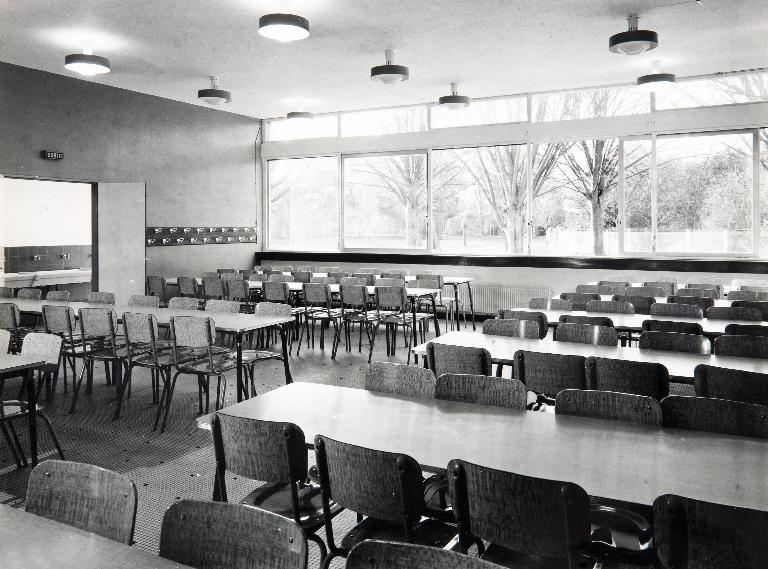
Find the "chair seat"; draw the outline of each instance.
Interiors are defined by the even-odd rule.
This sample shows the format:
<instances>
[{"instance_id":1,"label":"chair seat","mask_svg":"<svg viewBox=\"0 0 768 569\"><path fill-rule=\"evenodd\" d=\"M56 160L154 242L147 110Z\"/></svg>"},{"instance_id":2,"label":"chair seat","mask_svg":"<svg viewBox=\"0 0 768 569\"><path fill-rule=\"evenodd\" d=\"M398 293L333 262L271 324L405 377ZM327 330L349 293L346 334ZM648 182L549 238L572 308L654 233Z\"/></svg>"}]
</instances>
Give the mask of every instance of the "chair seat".
<instances>
[{"instance_id":1,"label":"chair seat","mask_svg":"<svg viewBox=\"0 0 768 569\"><path fill-rule=\"evenodd\" d=\"M372 518L366 518L346 534L341 542L341 546L346 549L351 549L356 544L368 539L376 539L388 541L406 542L403 525L402 523L395 523ZM442 547L454 538L458 532L456 526L447 524L433 519L425 519L414 526L412 543L436 547Z\"/></svg>"},{"instance_id":2,"label":"chair seat","mask_svg":"<svg viewBox=\"0 0 768 569\"><path fill-rule=\"evenodd\" d=\"M25 416L28 414L29 406L26 401L12 400L5 400L0 405L0 421L7 419L12 419L12 418ZM40 404L36 404L35 407L36 412L42 412L43 408Z\"/></svg>"},{"instance_id":3,"label":"chair seat","mask_svg":"<svg viewBox=\"0 0 768 569\"><path fill-rule=\"evenodd\" d=\"M279 483L277 484L265 484L248 494L240 503L246 505L260 508L277 514L287 518L293 519L293 505L290 484ZM300 518L301 526L310 533L324 526L324 520L320 487L310 484L298 490ZM332 517L344 509L334 502L330 502L330 506Z\"/></svg>"},{"instance_id":4,"label":"chair seat","mask_svg":"<svg viewBox=\"0 0 768 569\"><path fill-rule=\"evenodd\" d=\"M188 373L197 374L218 375L236 368L236 361L232 358L229 352L225 354L218 354L213 356L213 366L207 357L202 360L197 360L178 366L178 370Z\"/></svg>"},{"instance_id":5,"label":"chair seat","mask_svg":"<svg viewBox=\"0 0 768 569\"><path fill-rule=\"evenodd\" d=\"M412 325L412 316L409 314L392 313L394 314L382 314L379 319L379 323L387 325L408 326Z\"/></svg>"},{"instance_id":6,"label":"chair seat","mask_svg":"<svg viewBox=\"0 0 768 569\"><path fill-rule=\"evenodd\" d=\"M344 315L344 319L351 322L361 322L366 320L371 323L375 323L378 318L377 314L375 310L365 312L351 312L347 310Z\"/></svg>"},{"instance_id":7,"label":"chair seat","mask_svg":"<svg viewBox=\"0 0 768 569\"><path fill-rule=\"evenodd\" d=\"M283 358L281 354L267 350L242 350L242 358L243 364L249 364L258 361L273 359L278 359L282 360ZM230 352L229 357L233 359L237 358L236 352Z\"/></svg>"},{"instance_id":8,"label":"chair seat","mask_svg":"<svg viewBox=\"0 0 768 569\"><path fill-rule=\"evenodd\" d=\"M191 351L179 350L175 357L173 351L168 349L164 349L157 352L157 362L156 364L151 352L148 351L132 358L132 364L147 367L154 367L155 365L162 367L172 367L176 362L176 358L178 358L179 363L187 363L196 360L203 359L204 355Z\"/></svg>"}]
</instances>

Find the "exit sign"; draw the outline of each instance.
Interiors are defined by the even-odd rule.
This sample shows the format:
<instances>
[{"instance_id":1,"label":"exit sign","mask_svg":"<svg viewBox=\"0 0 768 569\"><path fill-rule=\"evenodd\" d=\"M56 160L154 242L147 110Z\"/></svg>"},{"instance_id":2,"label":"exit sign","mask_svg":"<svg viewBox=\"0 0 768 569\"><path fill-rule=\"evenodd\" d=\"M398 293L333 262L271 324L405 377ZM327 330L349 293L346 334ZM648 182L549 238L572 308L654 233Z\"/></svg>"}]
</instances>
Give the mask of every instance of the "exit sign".
<instances>
[{"instance_id":1,"label":"exit sign","mask_svg":"<svg viewBox=\"0 0 768 569\"><path fill-rule=\"evenodd\" d=\"M60 160L64 158L64 153L55 151L45 150L41 150L40 154L43 159L50 160Z\"/></svg>"}]
</instances>

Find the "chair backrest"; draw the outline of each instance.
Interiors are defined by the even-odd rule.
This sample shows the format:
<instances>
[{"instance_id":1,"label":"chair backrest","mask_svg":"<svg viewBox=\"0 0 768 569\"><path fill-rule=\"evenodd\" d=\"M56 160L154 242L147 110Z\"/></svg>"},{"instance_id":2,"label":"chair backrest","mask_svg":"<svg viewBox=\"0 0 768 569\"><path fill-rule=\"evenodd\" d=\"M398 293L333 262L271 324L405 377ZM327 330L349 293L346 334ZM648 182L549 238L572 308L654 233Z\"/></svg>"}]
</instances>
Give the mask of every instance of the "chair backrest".
<instances>
[{"instance_id":1,"label":"chair backrest","mask_svg":"<svg viewBox=\"0 0 768 569\"><path fill-rule=\"evenodd\" d=\"M668 316L675 317L696 318L700 319L704 317L704 308L696 304L688 304L669 301L665 303L655 303L650 306L650 316Z\"/></svg>"},{"instance_id":2,"label":"chair backrest","mask_svg":"<svg viewBox=\"0 0 768 569\"><path fill-rule=\"evenodd\" d=\"M614 288L609 285L599 285L583 284L581 285L577 285L576 289L576 293L583 293L603 295L610 295L614 294Z\"/></svg>"},{"instance_id":3,"label":"chair backrest","mask_svg":"<svg viewBox=\"0 0 768 569\"><path fill-rule=\"evenodd\" d=\"M219 274L222 281L240 281L244 280L245 275L241 273L232 271L233 272L227 272Z\"/></svg>"},{"instance_id":4,"label":"chair backrest","mask_svg":"<svg viewBox=\"0 0 768 569\"><path fill-rule=\"evenodd\" d=\"M408 526L419 521L424 509L423 482L421 468L413 458L404 454L375 450L338 441L318 434L315 438L315 452L323 493L340 505L362 515L396 523L401 522Z\"/></svg>"},{"instance_id":5,"label":"chair backrest","mask_svg":"<svg viewBox=\"0 0 768 569\"><path fill-rule=\"evenodd\" d=\"M711 307L706 312L706 318L716 320L733 320L758 322L762 320L762 313L758 308L738 307Z\"/></svg>"},{"instance_id":6,"label":"chair backrest","mask_svg":"<svg viewBox=\"0 0 768 569\"><path fill-rule=\"evenodd\" d=\"M126 544L132 544L137 504L137 492L134 483L125 475L90 464L56 460L48 460L35 467L30 476L27 489L25 508L27 512L60 522Z\"/></svg>"},{"instance_id":7,"label":"chair backrest","mask_svg":"<svg viewBox=\"0 0 768 569\"><path fill-rule=\"evenodd\" d=\"M514 377L524 383L527 389L536 393L554 396L564 389L586 389L585 357L573 355L564 355L518 350L514 356Z\"/></svg>"},{"instance_id":8,"label":"chair backrest","mask_svg":"<svg viewBox=\"0 0 768 569\"><path fill-rule=\"evenodd\" d=\"M631 282L623 281L602 280L597 283L598 285L607 286L611 287L612 292L607 294L622 295L627 287L631 286Z\"/></svg>"},{"instance_id":9,"label":"chair backrest","mask_svg":"<svg viewBox=\"0 0 768 569\"><path fill-rule=\"evenodd\" d=\"M718 290L713 288L693 288L686 286L685 288L681 288L677 290L676 295L682 297L688 297L690 296L702 298L719 299L720 295Z\"/></svg>"},{"instance_id":10,"label":"chair backrest","mask_svg":"<svg viewBox=\"0 0 768 569\"><path fill-rule=\"evenodd\" d=\"M197 280L193 277L178 277L177 282L178 282L179 294L183 295L187 295L194 296L197 294Z\"/></svg>"},{"instance_id":11,"label":"chair backrest","mask_svg":"<svg viewBox=\"0 0 768 569\"><path fill-rule=\"evenodd\" d=\"M46 294L46 301L69 302L71 297L70 291L62 290L56 290L50 291Z\"/></svg>"},{"instance_id":12,"label":"chair backrest","mask_svg":"<svg viewBox=\"0 0 768 569\"><path fill-rule=\"evenodd\" d=\"M127 312L123 314L122 320L125 333L126 345L130 355L133 356L133 350L137 348L141 354L146 348L146 346L150 346L151 354L156 357L156 348L155 343L159 336L156 317L152 314Z\"/></svg>"},{"instance_id":13,"label":"chair backrest","mask_svg":"<svg viewBox=\"0 0 768 569\"><path fill-rule=\"evenodd\" d=\"M93 337L106 338L114 340L118 329L118 322L116 313L110 308L81 308L78 313L81 333L86 337Z\"/></svg>"},{"instance_id":14,"label":"chair backrest","mask_svg":"<svg viewBox=\"0 0 768 569\"><path fill-rule=\"evenodd\" d=\"M213 320L207 317L187 316L176 316L171 318L171 324L174 347L180 347L198 349L212 346L215 336L215 324Z\"/></svg>"},{"instance_id":15,"label":"chair backrest","mask_svg":"<svg viewBox=\"0 0 768 569\"><path fill-rule=\"evenodd\" d=\"M768 512L718 504L667 494L656 498L653 507L653 543L656 554L663 567L673 569L717 569L724 566L755 569L763 568L768 554L765 537L768 533Z\"/></svg>"},{"instance_id":16,"label":"chair backrest","mask_svg":"<svg viewBox=\"0 0 768 569\"><path fill-rule=\"evenodd\" d=\"M220 274L216 271L210 272L212 271L207 271L209 272L203 272L202 275L203 280L208 279L218 279L220 278Z\"/></svg>"},{"instance_id":17,"label":"chair backrest","mask_svg":"<svg viewBox=\"0 0 768 569\"><path fill-rule=\"evenodd\" d=\"M613 321L610 317L606 317L573 315L560 315L559 320L558 318L559 325L564 324L586 324L596 326L613 327L614 325Z\"/></svg>"},{"instance_id":18,"label":"chair backrest","mask_svg":"<svg viewBox=\"0 0 768 569\"><path fill-rule=\"evenodd\" d=\"M739 279L735 279L731 282L733 286L738 286L740 291L768 292L768 285L764 283L768 282L766 281L754 281L757 283L763 283L763 284L739 284Z\"/></svg>"},{"instance_id":19,"label":"chair backrest","mask_svg":"<svg viewBox=\"0 0 768 569\"><path fill-rule=\"evenodd\" d=\"M290 272L294 270L293 266L284 265L284 266L273 265L271 268L272 271L279 272Z\"/></svg>"},{"instance_id":20,"label":"chair backrest","mask_svg":"<svg viewBox=\"0 0 768 569\"><path fill-rule=\"evenodd\" d=\"M568 300L572 302L573 310L585 310L588 302L592 300L600 300L600 295L592 293L583 293L568 292L564 293L561 293L560 298L564 300Z\"/></svg>"},{"instance_id":21,"label":"chair backrest","mask_svg":"<svg viewBox=\"0 0 768 569\"><path fill-rule=\"evenodd\" d=\"M331 267L325 266L326 267L320 266L322 267L318 267L317 272L321 273L325 273L330 275L330 273L339 273L341 272L341 268L336 266Z\"/></svg>"},{"instance_id":22,"label":"chair backrest","mask_svg":"<svg viewBox=\"0 0 768 569\"><path fill-rule=\"evenodd\" d=\"M689 304L699 306L704 311L714 306L714 299L708 297L686 296L675 295L675 296L667 296L667 303L680 304Z\"/></svg>"},{"instance_id":23,"label":"chair backrest","mask_svg":"<svg viewBox=\"0 0 768 569\"><path fill-rule=\"evenodd\" d=\"M311 276L312 278L312 273L308 271L292 271L292 275L295 282L299 282L306 283L310 282Z\"/></svg>"},{"instance_id":24,"label":"chair backrest","mask_svg":"<svg viewBox=\"0 0 768 569\"><path fill-rule=\"evenodd\" d=\"M636 296L614 295L612 298L613 301L632 304L635 314L650 314L650 306L655 303L655 297Z\"/></svg>"},{"instance_id":25,"label":"chair backrest","mask_svg":"<svg viewBox=\"0 0 768 569\"><path fill-rule=\"evenodd\" d=\"M164 558L200 569L216 569L224 567L231 569L250 569L256 567L280 569L306 569L308 554L307 541L300 525L293 520L268 511L234 503L181 500L171 505L163 517L159 555Z\"/></svg>"},{"instance_id":26,"label":"chair backrest","mask_svg":"<svg viewBox=\"0 0 768 569\"><path fill-rule=\"evenodd\" d=\"M381 269L377 267L360 267L357 272L362 273L369 273L377 275L381 273Z\"/></svg>"},{"instance_id":27,"label":"chair backrest","mask_svg":"<svg viewBox=\"0 0 768 569\"><path fill-rule=\"evenodd\" d=\"M365 280L365 286L375 286L376 276L372 273L353 273L352 276L356 278L363 279ZM385 274L380 276L382 278L390 278Z\"/></svg>"},{"instance_id":28,"label":"chair backrest","mask_svg":"<svg viewBox=\"0 0 768 569\"><path fill-rule=\"evenodd\" d=\"M156 296L135 295L131 295L128 302L128 306L135 306L152 307L157 308L160 304L160 298Z\"/></svg>"},{"instance_id":29,"label":"chair backrest","mask_svg":"<svg viewBox=\"0 0 768 569\"><path fill-rule=\"evenodd\" d=\"M648 286L644 286L640 287L628 287L625 290L624 295L631 296L660 297L665 296L665 291L662 287Z\"/></svg>"},{"instance_id":30,"label":"chair backrest","mask_svg":"<svg viewBox=\"0 0 768 569\"><path fill-rule=\"evenodd\" d=\"M243 280L229 280L227 283L226 298L231 301L247 302L249 297L250 291L248 283Z\"/></svg>"},{"instance_id":31,"label":"chair backrest","mask_svg":"<svg viewBox=\"0 0 768 569\"><path fill-rule=\"evenodd\" d=\"M340 299L342 308L351 308L364 310L367 306L367 302L368 296L366 286L357 280L359 282L349 284L343 283L340 286Z\"/></svg>"},{"instance_id":32,"label":"chair backrest","mask_svg":"<svg viewBox=\"0 0 768 569\"><path fill-rule=\"evenodd\" d=\"M668 396L661 401L663 423L665 427L700 431L739 436L762 438L768 438L768 407L756 404L730 400L701 397Z\"/></svg>"},{"instance_id":33,"label":"chair backrest","mask_svg":"<svg viewBox=\"0 0 768 569\"><path fill-rule=\"evenodd\" d=\"M427 347L427 364L437 377L444 374L459 374L492 375L492 362L490 353L484 348L467 347L428 342Z\"/></svg>"},{"instance_id":34,"label":"chair backrest","mask_svg":"<svg viewBox=\"0 0 768 569\"><path fill-rule=\"evenodd\" d=\"M556 310L569 311L574 310L573 302L569 300L557 299L554 298L549 301L549 310Z\"/></svg>"},{"instance_id":35,"label":"chair backrest","mask_svg":"<svg viewBox=\"0 0 768 569\"><path fill-rule=\"evenodd\" d=\"M11 335L10 331L2 329L0 329L0 355L4 355L8 353L10 349Z\"/></svg>"},{"instance_id":36,"label":"chair backrest","mask_svg":"<svg viewBox=\"0 0 768 569\"><path fill-rule=\"evenodd\" d=\"M372 362L368 367L365 374L365 390L417 398L432 399L435 394L435 375L431 370L403 364L384 362Z\"/></svg>"},{"instance_id":37,"label":"chair backrest","mask_svg":"<svg viewBox=\"0 0 768 569\"><path fill-rule=\"evenodd\" d=\"M649 319L643 321L641 327L643 332L673 332L686 334L703 335L703 329L701 324L693 322L682 322L663 320ZM687 305L678 305L682 307Z\"/></svg>"},{"instance_id":38,"label":"chair backrest","mask_svg":"<svg viewBox=\"0 0 768 569\"><path fill-rule=\"evenodd\" d=\"M528 308L534 310L547 310L549 307L549 298L533 298L529 300Z\"/></svg>"},{"instance_id":39,"label":"chair backrest","mask_svg":"<svg viewBox=\"0 0 768 569\"><path fill-rule=\"evenodd\" d=\"M290 302L290 291L287 282L282 282L270 281L262 283L263 291L263 296L265 301L289 304Z\"/></svg>"},{"instance_id":40,"label":"chair backrest","mask_svg":"<svg viewBox=\"0 0 768 569\"><path fill-rule=\"evenodd\" d=\"M713 349L714 354L720 356L750 357L753 358L768 358L768 337L762 336L734 335L722 335L715 339Z\"/></svg>"},{"instance_id":41,"label":"chair backrest","mask_svg":"<svg viewBox=\"0 0 768 569\"><path fill-rule=\"evenodd\" d=\"M33 288L22 288L17 291L17 299L38 300L42 300L42 293L41 289Z\"/></svg>"},{"instance_id":42,"label":"chair backrest","mask_svg":"<svg viewBox=\"0 0 768 569\"><path fill-rule=\"evenodd\" d=\"M240 303L232 300L207 300L205 306L205 311L213 313L240 313Z\"/></svg>"},{"instance_id":43,"label":"chair backrest","mask_svg":"<svg viewBox=\"0 0 768 569\"><path fill-rule=\"evenodd\" d=\"M765 326L757 324L728 324L725 328L725 335L739 335L762 336L768 336L768 326Z\"/></svg>"},{"instance_id":44,"label":"chair backrest","mask_svg":"<svg viewBox=\"0 0 768 569\"><path fill-rule=\"evenodd\" d=\"M677 289L677 285L673 282L661 281L651 281L647 282L644 282L643 285L645 287L657 289L662 289L662 294L657 296L669 296L674 295Z\"/></svg>"},{"instance_id":45,"label":"chair backrest","mask_svg":"<svg viewBox=\"0 0 768 569\"><path fill-rule=\"evenodd\" d=\"M115 305L115 294L108 292L90 292L87 296L86 302L93 304L100 304Z\"/></svg>"},{"instance_id":46,"label":"chair backrest","mask_svg":"<svg viewBox=\"0 0 768 569\"><path fill-rule=\"evenodd\" d=\"M310 279L310 283L329 284L337 284L336 280L332 277L328 276L329 277L313 277Z\"/></svg>"},{"instance_id":47,"label":"chair backrest","mask_svg":"<svg viewBox=\"0 0 768 569\"><path fill-rule=\"evenodd\" d=\"M635 306L629 302L618 301L614 300L608 301L596 300L598 301L589 301L586 306L586 311L589 312L605 313L628 314L635 314Z\"/></svg>"},{"instance_id":48,"label":"chair backrest","mask_svg":"<svg viewBox=\"0 0 768 569\"><path fill-rule=\"evenodd\" d=\"M70 340L75 331L76 321L74 310L70 306L52 305L43 305L42 310L44 326L48 333L61 335Z\"/></svg>"},{"instance_id":49,"label":"chair backrest","mask_svg":"<svg viewBox=\"0 0 768 569\"><path fill-rule=\"evenodd\" d=\"M568 567L575 569L581 560L577 550L590 540L589 498L586 492L576 484L530 477L481 466L460 460L452 460L448 466L449 490L460 536L472 536L518 552L554 558L569 559Z\"/></svg>"},{"instance_id":50,"label":"chair backrest","mask_svg":"<svg viewBox=\"0 0 768 569\"><path fill-rule=\"evenodd\" d=\"M295 282L293 275L286 275L281 273L279 274L272 274L268 276L268 282L275 282L282 283Z\"/></svg>"},{"instance_id":51,"label":"chair backrest","mask_svg":"<svg viewBox=\"0 0 768 569\"><path fill-rule=\"evenodd\" d=\"M434 397L438 399L525 410L527 401L527 391L525 385L519 380L491 376L467 374L444 374L437 378Z\"/></svg>"},{"instance_id":52,"label":"chair backrest","mask_svg":"<svg viewBox=\"0 0 768 569\"><path fill-rule=\"evenodd\" d=\"M403 287L403 281L398 278L376 278L374 285L376 286Z\"/></svg>"},{"instance_id":53,"label":"chair backrest","mask_svg":"<svg viewBox=\"0 0 768 569\"><path fill-rule=\"evenodd\" d=\"M768 296L768 293L763 292L743 290L737 291L732 291L728 293L728 301L765 301Z\"/></svg>"},{"instance_id":54,"label":"chair backrest","mask_svg":"<svg viewBox=\"0 0 768 569\"><path fill-rule=\"evenodd\" d=\"M375 295L377 310L394 310L404 312L407 310L407 299L404 286L375 286Z\"/></svg>"},{"instance_id":55,"label":"chair backrest","mask_svg":"<svg viewBox=\"0 0 768 569\"><path fill-rule=\"evenodd\" d=\"M296 271L314 273L315 271L315 267L311 266L296 266L295 269Z\"/></svg>"},{"instance_id":56,"label":"chair backrest","mask_svg":"<svg viewBox=\"0 0 768 569\"><path fill-rule=\"evenodd\" d=\"M557 414L570 415L639 424L650 426L660 426L662 422L662 411L658 400L646 396L617 392L589 390L568 389L559 392L556 397L555 410Z\"/></svg>"},{"instance_id":57,"label":"chair backrest","mask_svg":"<svg viewBox=\"0 0 768 569\"><path fill-rule=\"evenodd\" d=\"M533 320L501 319L488 319L483 322L483 334L522 338L537 339L541 338L539 323Z\"/></svg>"},{"instance_id":58,"label":"chair backrest","mask_svg":"<svg viewBox=\"0 0 768 569\"><path fill-rule=\"evenodd\" d=\"M224 294L224 283L221 279L217 278L203 278L203 293L205 297L214 298L223 298Z\"/></svg>"},{"instance_id":59,"label":"chair backrest","mask_svg":"<svg viewBox=\"0 0 768 569\"><path fill-rule=\"evenodd\" d=\"M651 331L647 332L642 332L639 339L639 348L642 349L679 352L692 353L706 355L711 353L711 345L709 340L703 335L672 332L662 332Z\"/></svg>"},{"instance_id":60,"label":"chair backrest","mask_svg":"<svg viewBox=\"0 0 768 569\"><path fill-rule=\"evenodd\" d=\"M380 276L384 278L399 278L403 281L409 272L405 270L393 269L386 269L382 271Z\"/></svg>"},{"instance_id":61,"label":"chair backrest","mask_svg":"<svg viewBox=\"0 0 768 569\"><path fill-rule=\"evenodd\" d=\"M620 359L588 357L586 361L587 389L594 390L626 393L650 397L660 400L669 394L669 376L667 368L662 363L638 362Z\"/></svg>"},{"instance_id":62,"label":"chair backrest","mask_svg":"<svg viewBox=\"0 0 768 569\"><path fill-rule=\"evenodd\" d=\"M763 405L768 405L768 374L764 374L703 364L699 364L694 371L694 378L695 394L700 397L738 401Z\"/></svg>"},{"instance_id":63,"label":"chair backrest","mask_svg":"<svg viewBox=\"0 0 768 569\"><path fill-rule=\"evenodd\" d=\"M21 354L38 357L42 358L47 364L58 365L62 344L62 339L59 335L44 333L29 333L24 337L22 345ZM0 346L0 353L2 353L2 346Z\"/></svg>"},{"instance_id":64,"label":"chair backrest","mask_svg":"<svg viewBox=\"0 0 768 569\"><path fill-rule=\"evenodd\" d=\"M333 278L335 283L340 284L342 279L345 278L351 277L351 274L347 272L334 271L332 272L327 272L328 277ZM324 272L323 270L318 272Z\"/></svg>"},{"instance_id":65,"label":"chair backrest","mask_svg":"<svg viewBox=\"0 0 768 569\"><path fill-rule=\"evenodd\" d=\"M304 301L306 306L310 306L321 307L330 309L332 297L330 287L328 284L322 283L313 283L304 283L303 290Z\"/></svg>"},{"instance_id":66,"label":"chair backrest","mask_svg":"<svg viewBox=\"0 0 768 569\"><path fill-rule=\"evenodd\" d=\"M232 274L236 273L236 270L232 268L221 268L216 271L218 275L222 276L226 274Z\"/></svg>"},{"instance_id":67,"label":"chair backrest","mask_svg":"<svg viewBox=\"0 0 768 569\"><path fill-rule=\"evenodd\" d=\"M255 309L255 315L269 317L290 317L292 314L292 310L289 305L281 303L265 302L260 302Z\"/></svg>"},{"instance_id":68,"label":"chair backrest","mask_svg":"<svg viewBox=\"0 0 768 569\"><path fill-rule=\"evenodd\" d=\"M342 286L366 286L366 279L358 277L346 276L340 278L339 283Z\"/></svg>"},{"instance_id":69,"label":"chair backrest","mask_svg":"<svg viewBox=\"0 0 768 569\"><path fill-rule=\"evenodd\" d=\"M432 569L436 568L445 569L499 569L498 565L457 552L430 546L367 539L354 546L346 559L345 569Z\"/></svg>"},{"instance_id":70,"label":"chair backrest","mask_svg":"<svg viewBox=\"0 0 768 569\"><path fill-rule=\"evenodd\" d=\"M435 275L427 274L416 274L416 287L421 288L442 289L444 285L444 276L436 274Z\"/></svg>"},{"instance_id":71,"label":"chair backrest","mask_svg":"<svg viewBox=\"0 0 768 569\"><path fill-rule=\"evenodd\" d=\"M737 308L745 307L748 308L752 308L760 310L762 316L761 317L762 320L768 320L768 302L762 300L758 301L738 300L734 300L731 305L732 307Z\"/></svg>"},{"instance_id":72,"label":"chair backrest","mask_svg":"<svg viewBox=\"0 0 768 569\"><path fill-rule=\"evenodd\" d=\"M717 291L718 293L722 292L722 279L715 279L720 282L705 282L689 279L686 284L683 288L686 289L711 290Z\"/></svg>"},{"instance_id":73,"label":"chair backrest","mask_svg":"<svg viewBox=\"0 0 768 569\"><path fill-rule=\"evenodd\" d=\"M0 287L0 299L7 299L14 298L14 293L13 288L7 287Z\"/></svg>"},{"instance_id":74,"label":"chair backrest","mask_svg":"<svg viewBox=\"0 0 768 569\"><path fill-rule=\"evenodd\" d=\"M499 310L496 318L506 320L527 320L535 322L538 324L539 337L542 338L546 337L548 330L548 320L546 316L543 312L536 312L521 310ZM484 326L490 321L486 320Z\"/></svg>"},{"instance_id":75,"label":"chair backrest","mask_svg":"<svg viewBox=\"0 0 768 569\"><path fill-rule=\"evenodd\" d=\"M167 286L166 278L163 276L151 275L146 276L146 290L149 295L161 295L165 294Z\"/></svg>"},{"instance_id":76,"label":"chair backrest","mask_svg":"<svg viewBox=\"0 0 768 569\"><path fill-rule=\"evenodd\" d=\"M172 297L168 302L168 308L175 310L197 310L199 306L198 300L196 298L182 297Z\"/></svg>"},{"instance_id":77,"label":"chair backrest","mask_svg":"<svg viewBox=\"0 0 768 569\"><path fill-rule=\"evenodd\" d=\"M618 346L618 335L615 328L606 326L595 326L588 324L564 323L557 326L555 333L555 340L557 341L597 345L614 346Z\"/></svg>"},{"instance_id":78,"label":"chair backrest","mask_svg":"<svg viewBox=\"0 0 768 569\"><path fill-rule=\"evenodd\" d=\"M15 303L0 303L0 329L10 330L14 334L16 333L20 316L20 311L18 307Z\"/></svg>"}]
</instances>

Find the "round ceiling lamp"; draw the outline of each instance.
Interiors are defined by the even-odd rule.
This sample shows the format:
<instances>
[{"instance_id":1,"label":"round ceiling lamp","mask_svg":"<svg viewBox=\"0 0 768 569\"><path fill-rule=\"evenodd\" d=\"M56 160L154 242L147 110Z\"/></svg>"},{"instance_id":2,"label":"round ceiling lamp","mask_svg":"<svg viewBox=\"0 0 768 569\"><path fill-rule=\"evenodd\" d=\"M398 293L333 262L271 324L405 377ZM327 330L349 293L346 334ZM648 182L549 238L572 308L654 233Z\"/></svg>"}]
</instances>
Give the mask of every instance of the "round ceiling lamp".
<instances>
[{"instance_id":1,"label":"round ceiling lamp","mask_svg":"<svg viewBox=\"0 0 768 569\"><path fill-rule=\"evenodd\" d=\"M636 83L639 88L647 92L657 92L670 89L676 85L676 77L673 73L661 73L661 65L659 60L653 60L651 73L638 77Z\"/></svg>"},{"instance_id":2,"label":"round ceiling lamp","mask_svg":"<svg viewBox=\"0 0 768 569\"><path fill-rule=\"evenodd\" d=\"M314 114L310 112L306 111L293 111L287 113L286 117L287 119L302 120L310 120L314 118Z\"/></svg>"},{"instance_id":3,"label":"round ceiling lamp","mask_svg":"<svg viewBox=\"0 0 768 569\"><path fill-rule=\"evenodd\" d=\"M291 42L307 38L310 34L309 27L309 21L305 18L292 14L275 13L265 15L260 17L258 33L264 37L282 42Z\"/></svg>"},{"instance_id":4,"label":"round ceiling lamp","mask_svg":"<svg viewBox=\"0 0 768 569\"><path fill-rule=\"evenodd\" d=\"M93 55L90 49L84 49L82 54L70 54L65 57L65 68L76 73L87 76L95 76L95 75L108 73L112 70L108 59L104 57Z\"/></svg>"},{"instance_id":5,"label":"round ceiling lamp","mask_svg":"<svg viewBox=\"0 0 768 569\"><path fill-rule=\"evenodd\" d=\"M470 98L466 96L458 95L457 90L457 83L451 83L451 94L449 95L440 97L438 102L441 107L453 110L461 109L470 105Z\"/></svg>"},{"instance_id":6,"label":"round ceiling lamp","mask_svg":"<svg viewBox=\"0 0 768 569\"><path fill-rule=\"evenodd\" d=\"M637 55L646 51L656 48L659 42L658 35L656 32L649 30L642 30L638 29L639 16L635 15L630 15L627 20L628 22L628 31L623 32L613 35L609 39L609 50L614 53L618 53L626 55Z\"/></svg>"},{"instance_id":7,"label":"round ceiling lamp","mask_svg":"<svg viewBox=\"0 0 768 569\"><path fill-rule=\"evenodd\" d=\"M377 80L385 84L394 84L401 81L405 81L409 79L409 71L408 67L400 65L396 65L392 63L394 54L393 50L385 50L385 56L386 64L372 67L370 75L372 80Z\"/></svg>"},{"instance_id":8,"label":"round ceiling lamp","mask_svg":"<svg viewBox=\"0 0 768 569\"><path fill-rule=\"evenodd\" d=\"M219 88L217 76L210 76L211 88L198 90L198 98L211 105L219 105L231 102L231 92Z\"/></svg>"}]
</instances>

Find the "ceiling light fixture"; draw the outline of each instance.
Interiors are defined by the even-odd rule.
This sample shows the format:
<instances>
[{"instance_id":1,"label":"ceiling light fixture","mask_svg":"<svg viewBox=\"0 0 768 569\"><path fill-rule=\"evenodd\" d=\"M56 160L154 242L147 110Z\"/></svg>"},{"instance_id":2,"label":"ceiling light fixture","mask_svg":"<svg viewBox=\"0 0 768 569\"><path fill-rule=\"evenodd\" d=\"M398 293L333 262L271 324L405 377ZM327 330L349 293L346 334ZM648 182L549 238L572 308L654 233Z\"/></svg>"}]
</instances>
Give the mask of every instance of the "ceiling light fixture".
<instances>
[{"instance_id":1,"label":"ceiling light fixture","mask_svg":"<svg viewBox=\"0 0 768 569\"><path fill-rule=\"evenodd\" d=\"M198 90L198 98L211 105L219 105L231 102L231 92L219 88L218 80L218 76L210 76L211 88Z\"/></svg>"},{"instance_id":2,"label":"ceiling light fixture","mask_svg":"<svg viewBox=\"0 0 768 569\"><path fill-rule=\"evenodd\" d=\"M451 83L451 95L443 96L439 98L439 105L450 110L455 110L464 108L470 105L470 98L467 96L458 95L457 90L457 83Z\"/></svg>"},{"instance_id":3,"label":"ceiling light fixture","mask_svg":"<svg viewBox=\"0 0 768 569\"><path fill-rule=\"evenodd\" d=\"M638 77L636 83L638 87L648 92L655 92L668 89L676 85L676 78L675 74L669 73L661 73L660 60L654 60L652 63L652 73Z\"/></svg>"},{"instance_id":4,"label":"ceiling light fixture","mask_svg":"<svg viewBox=\"0 0 768 569\"><path fill-rule=\"evenodd\" d=\"M286 118L291 119L310 120L314 118L314 114L310 112L306 111L293 111L287 113Z\"/></svg>"},{"instance_id":5,"label":"ceiling light fixture","mask_svg":"<svg viewBox=\"0 0 768 569\"><path fill-rule=\"evenodd\" d=\"M94 76L100 74L108 73L112 70L108 59L104 57L93 55L91 50L86 48L81 54L70 54L65 57L65 68L76 73L87 76Z\"/></svg>"},{"instance_id":6,"label":"ceiling light fixture","mask_svg":"<svg viewBox=\"0 0 768 569\"><path fill-rule=\"evenodd\" d=\"M305 18L293 14L273 13L260 17L258 33L264 37L282 42L290 42L307 38L310 34L309 27L309 21Z\"/></svg>"},{"instance_id":7,"label":"ceiling light fixture","mask_svg":"<svg viewBox=\"0 0 768 569\"><path fill-rule=\"evenodd\" d=\"M385 50L385 56L386 64L372 67L370 75L372 79L377 80L385 84L394 84L401 81L405 81L409 79L409 71L408 67L400 65L396 65L392 63L394 54L393 50Z\"/></svg>"},{"instance_id":8,"label":"ceiling light fixture","mask_svg":"<svg viewBox=\"0 0 768 569\"><path fill-rule=\"evenodd\" d=\"M650 30L642 30L638 29L639 16L635 15L631 15L627 18L628 24L628 31L623 32L613 35L609 39L609 51L626 55L637 55L646 51L656 48L659 42L657 33Z\"/></svg>"}]
</instances>

